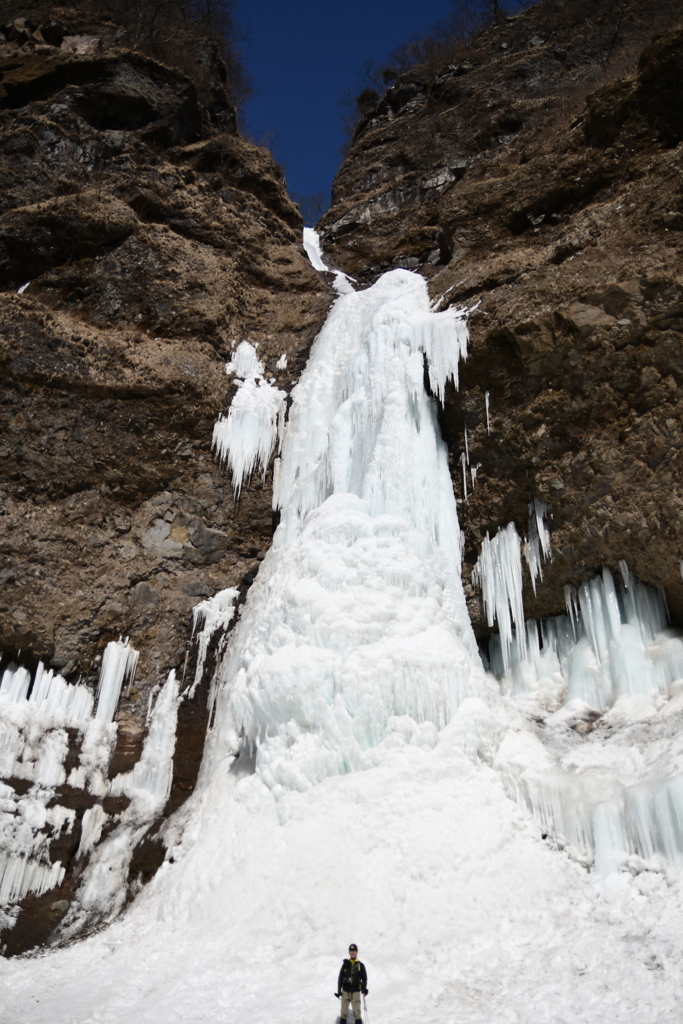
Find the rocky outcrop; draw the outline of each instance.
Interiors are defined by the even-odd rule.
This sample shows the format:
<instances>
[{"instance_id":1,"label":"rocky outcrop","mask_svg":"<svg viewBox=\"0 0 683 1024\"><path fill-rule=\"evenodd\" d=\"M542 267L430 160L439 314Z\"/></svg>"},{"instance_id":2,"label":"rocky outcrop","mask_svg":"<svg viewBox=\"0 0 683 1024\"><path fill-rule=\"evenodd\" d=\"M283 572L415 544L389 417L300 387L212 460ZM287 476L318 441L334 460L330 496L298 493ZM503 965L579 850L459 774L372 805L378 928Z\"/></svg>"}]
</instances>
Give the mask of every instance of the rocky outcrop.
<instances>
[{"instance_id":1,"label":"rocky outcrop","mask_svg":"<svg viewBox=\"0 0 683 1024\"><path fill-rule=\"evenodd\" d=\"M106 642L124 635L140 653L135 682L124 691L116 718L118 734L109 774L129 772L141 754L150 691L175 667L179 676L194 674L195 652L191 645L192 606L226 586L245 594L270 543L273 521L269 483L254 478L235 502L230 480L210 452L213 422L229 405L235 388L224 362L241 338L253 342L269 375L288 392L330 304L326 286L311 268L300 244L301 218L286 194L282 173L267 152L243 140L234 130L201 102L195 83L179 70L121 47L115 24L90 25L86 34L98 44L75 46L81 28L60 12L61 38L49 21L22 27L15 18L0 50L0 360L3 383L0 434L1 668L14 659L33 669L38 661L94 689ZM83 816L101 797L65 784L53 799L75 816L73 827L46 843L47 856L67 867L63 884L41 896L25 897L17 924L1 938L7 956L49 939L70 905L88 858L76 860ZM165 816L192 791L201 756L208 714L205 685L180 706L173 786ZM150 837L132 859L130 885L150 877L158 846ZM103 840L115 827L129 800L105 796ZM81 740L72 730L66 768L78 763ZM9 780L17 795L25 782ZM276 366L285 353L287 369Z\"/></svg>"},{"instance_id":2,"label":"rocky outcrop","mask_svg":"<svg viewBox=\"0 0 683 1024\"><path fill-rule=\"evenodd\" d=\"M683 621L682 553L683 321L681 146L683 29L675 27L676 8L637 3L544 2L480 35L473 44L402 77L358 126L351 150L335 181L334 204L320 225L328 258L359 279L370 280L390 266L405 266L426 276L435 302L471 307L471 352L461 371L460 392L448 391L442 418L465 537L465 576L470 610L479 636L488 632L477 589L467 582L484 536L511 521L526 535L529 503L536 496L548 503L553 554L536 595L525 579L526 614L544 616L565 611L564 586L588 578L604 563L616 570L622 558L643 581L664 587L675 623ZM461 464L466 427L474 483L467 467L465 497ZM490 434L485 405L489 393Z\"/></svg>"}]
</instances>

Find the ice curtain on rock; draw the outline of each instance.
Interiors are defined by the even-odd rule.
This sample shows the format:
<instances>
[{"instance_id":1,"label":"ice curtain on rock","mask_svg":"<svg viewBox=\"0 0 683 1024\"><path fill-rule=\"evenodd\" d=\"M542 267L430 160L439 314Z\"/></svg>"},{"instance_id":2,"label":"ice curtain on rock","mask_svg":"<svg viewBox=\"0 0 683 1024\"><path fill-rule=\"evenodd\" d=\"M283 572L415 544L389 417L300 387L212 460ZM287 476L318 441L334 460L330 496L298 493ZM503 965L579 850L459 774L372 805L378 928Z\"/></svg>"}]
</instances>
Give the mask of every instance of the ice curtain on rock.
<instances>
[{"instance_id":1,"label":"ice curtain on rock","mask_svg":"<svg viewBox=\"0 0 683 1024\"><path fill-rule=\"evenodd\" d=\"M228 368L244 381L214 437L218 453L231 469L236 491L253 469L264 469L278 443L273 500L281 518L271 548L238 616L235 590L227 589L200 604L195 617L202 660L215 631L236 624L218 656L210 696L212 715L198 786L183 808L162 827L167 860L130 909L98 935L39 959L0 963L4 1011L27 1024L95 1021L160 1023L226 1019L264 1024L279 1017L286 993L297 993L293 1012L322 1024L335 1016L331 990L349 937L358 942L373 979L371 997L379 1019L468 1022L670 1020L678 985L675 967L682 950L678 781L671 775L683 752L674 729L679 650L663 632L662 607L628 575L621 605L607 574L570 601L571 617L535 633L522 622L520 537L508 527L483 546L479 574L487 605L502 627L490 653L495 674L485 671L469 620L460 577L460 531L445 447L438 428L437 404L468 348L463 311L431 312L424 279L397 269L362 291L337 274L338 297L294 392L286 426L282 430L283 397L270 391L255 349L242 342ZM124 822L89 873L84 899L113 901L112 885L144 813L167 795L179 688L173 674L160 693L140 766L115 785L133 796L138 817ZM532 506L524 554L536 580L551 550L541 502ZM612 703L609 735L587 737L572 726L591 722L589 679ZM646 692L623 686L620 665L635 649L652 670ZM656 718L659 726L652 749L642 742L641 722ZM326 269L315 237L307 235L306 246L318 270ZM558 712L568 675L578 695ZM7 682L13 694L24 686L24 676ZM586 667L595 644L597 671Z\"/></svg>"}]
</instances>

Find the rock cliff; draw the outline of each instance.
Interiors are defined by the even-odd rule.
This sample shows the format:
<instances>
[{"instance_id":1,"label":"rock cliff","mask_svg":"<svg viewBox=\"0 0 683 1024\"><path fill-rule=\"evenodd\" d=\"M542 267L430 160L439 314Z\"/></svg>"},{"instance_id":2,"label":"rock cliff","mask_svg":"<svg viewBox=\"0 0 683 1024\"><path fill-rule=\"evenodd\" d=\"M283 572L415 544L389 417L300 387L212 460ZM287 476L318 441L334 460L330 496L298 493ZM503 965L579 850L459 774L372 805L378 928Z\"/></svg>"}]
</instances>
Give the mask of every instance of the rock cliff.
<instances>
[{"instance_id":1,"label":"rock cliff","mask_svg":"<svg viewBox=\"0 0 683 1024\"><path fill-rule=\"evenodd\" d=\"M131 771L142 751L149 698L171 669L192 679L196 660L191 611L200 600L230 586L245 596L272 537L271 477L253 479L235 502L231 482L210 451L212 424L236 391L224 364L238 342L247 337L278 388L292 389L332 297L300 247L302 221L269 154L239 137L220 55L209 47L200 74L137 49L114 14L90 10L0 4L0 177L1 551L0 663L43 664L94 690L106 644L126 635L140 655L136 676L120 701L108 778ZM536 497L548 504L553 556L535 593L525 579L526 614L542 616L564 611L564 588L624 559L639 579L664 587L675 622L683 620L681 460L683 399L683 161L683 29L676 26L677 4L624 0L546 0L402 76L360 124L335 183L332 206L320 225L327 259L365 284L396 265L427 276L435 304L471 306L471 350L457 392L449 388L441 417L465 539L466 592L477 634L489 632L471 575L484 536L513 521L526 534L529 503ZM23 898L16 923L1 935L5 956L65 937L59 926L77 897L89 856L79 856L86 814L102 816L95 853L120 825L129 799L66 783L42 792L43 807L74 814L71 829L45 830L41 857L66 868L60 886ZM179 709L171 794L156 821L138 836L126 875L127 899L152 875L165 855L157 828L194 788L208 715L205 683ZM33 791L28 767L21 778L5 772L3 797L16 807ZM81 763L83 735L67 729L65 770Z\"/></svg>"},{"instance_id":2,"label":"rock cliff","mask_svg":"<svg viewBox=\"0 0 683 1024\"><path fill-rule=\"evenodd\" d=\"M465 539L465 576L469 578L484 536L511 521L527 534L528 505L536 496L548 504L553 557L535 596L526 577L525 612L536 617L565 611L564 588L624 559L641 580L664 587L675 623L683 620L683 588L678 560L683 552L681 449L683 442L683 280L681 263L683 218L683 33L676 4L542 0L538 5L487 30L472 42L402 76L360 124L334 185L333 204L320 225L328 259L365 282L392 266L404 266L427 276L435 302L471 307L471 351L461 373L460 392L449 391L442 417ZM479 636L488 634L477 589L467 584L470 609ZM465 496L461 461L467 429L468 459ZM490 403L490 432L487 428L486 395Z\"/></svg>"},{"instance_id":3,"label":"rock cliff","mask_svg":"<svg viewBox=\"0 0 683 1024\"><path fill-rule=\"evenodd\" d=\"M141 653L134 684L123 696L117 713L118 739L109 774L128 771L140 755L150 690L173 668L192 674L195 655L190 646L193 605L226 586L247 591L273 535L270 486L256 477L235 502L230 480L210 452L213 421L228 406L235 389L224 363L237 342L248 336L270 376L287 392L304 366L308 348L326 314L330 298L301 249L301 216L286 194L283 176L268 152L241 139L218 73L211 106L201 100L196 83L183 72L123 46L127 34L104 16L99 24L60 7L43 18L12 9L0 49L0 360L4 388L0 416L1 667L14 660L32 669L40 659L67 679L95 687L105 644L123 635ZM58 803L77 812L76 826L48 851L68 868L62 888L25 899L19 922L3 939L8 956L45 939L62 914L49 908L72 897L82 817L96 797L66 785ZM205 688L181 705L174 784L167 812L192 790L201 755L207 714ZM78 762L78 738L72 735L69 759ZM107 835L122 807L112 805ZM27 790L21 780L8 780L17 794ZM150 862L143 862L133 859L132 878ZM287 369L275 367L285 353Z\"/></svg>"}]
</instances>

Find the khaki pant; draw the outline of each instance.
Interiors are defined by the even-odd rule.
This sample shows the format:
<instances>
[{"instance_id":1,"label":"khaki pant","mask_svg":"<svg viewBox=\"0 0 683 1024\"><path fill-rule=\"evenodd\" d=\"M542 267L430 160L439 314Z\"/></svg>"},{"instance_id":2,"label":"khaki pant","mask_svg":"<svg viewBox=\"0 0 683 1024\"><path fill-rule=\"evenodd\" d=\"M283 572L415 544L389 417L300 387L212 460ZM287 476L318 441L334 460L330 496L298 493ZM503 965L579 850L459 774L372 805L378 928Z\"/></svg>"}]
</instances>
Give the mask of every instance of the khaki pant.
<instances>
[{"instance_id":1,"label":"khaki pant","mask_svg":"<svg viewBox=\"0 0 683 1024\"><path fill-rule=\"evenodd\" d=\"M341 1018L342 1024L346 1023L350 1003L352 1005L355 1019L357 1021L361 1020L361 995L360 991L350 992L346 990L342 990L341 1003Z\"/></svg>"}]
</instances>

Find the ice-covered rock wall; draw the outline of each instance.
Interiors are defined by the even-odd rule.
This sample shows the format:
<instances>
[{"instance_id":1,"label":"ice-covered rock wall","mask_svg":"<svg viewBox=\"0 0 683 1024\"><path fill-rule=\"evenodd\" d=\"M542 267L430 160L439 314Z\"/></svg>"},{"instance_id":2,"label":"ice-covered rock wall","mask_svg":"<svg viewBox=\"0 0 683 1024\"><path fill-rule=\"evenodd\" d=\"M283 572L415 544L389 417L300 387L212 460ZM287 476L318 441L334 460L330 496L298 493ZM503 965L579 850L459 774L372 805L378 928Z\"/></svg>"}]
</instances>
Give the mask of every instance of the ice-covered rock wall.
<instances>
[{"instance_id":1,"label":"ice-covered rock wall","mask_svg":"<svg viewBox=\"0 0 683 1024\"><path fill-rule=\"evenodd\" d=\"M75 813L54 801L56 788L66 783L100 797L107 793L106 773L117 730L112 723L122 684L133 679L138 653L125 641L111 641L105 649L97 691L97 709L93 717L94 696L85 685L67 683L61 676L39 664L33 679L25 668L11 664L4 670L0 687L0 772L3 778L22 780L29 787L23 796L11 785L2 785L2 802L0 806L0 905L20 899L29 892L40 893L59 884L65 872L60 860L50 860L50 843L64 831L69 832L74 827ZM80 737L79 763L67 775L64 764L69 748L67 729L76 730Z\"/></svg>"},{"instance_id":2,"label":"ice-covered rock wall","mask_svg":"<svg viewBox=\"0 0 683 1024\"><path fill-rule=\"evenodd\" d=\"M557 843L587 864L594 863L600 874L610 875L626 865L636 872L659 858L676 859L683 855L683 744L675 727L683 690L683 635L670 627L664 593L637 581L622 561L617 582L608 568L578 588L565 587L567 613L539 622L523 619L520 541L513 523L484 544L476 571L491 626L496 619L500 630L489 639L486 659L502 690L530 717L530 731L507 735L494 761L512 795L526 804ZM535 547L527 561L535 584L534 570L540 573L540 554L549 555L549 541L541 509L535 504L529 509L536 526L524 548Z\"/></svg>"},{"instance_id":3,"label":"ice-covered rock wall","mask_svg":"<svg viewBox=\"0 0 683 1024\"><path fill-rule=\"evenodd\" d=\"M90 912L115 912L126 898L128 864L136 841L161 809L170 793L177 717L178 685L173 671L159 694L149 717L149 728L140 759L131 772L109 778L109 766L117 735L117 724L113 722L122 687L134 678L139 653L126 641L111 641L104 650L96 695L84 684L69 684L59 675L39 664L34 677L22 666L8 665L0 683L0 772L15 784L0 786L0 909L15 904L29 893L40 894L61 884L66 870L62 862L50 852L52 843L77 828L77 811L60 803L59 786L82 791L86 801L94 801L83 811L76 857L84 871L82 884L64 923L65 933L77 931ZM116 818L104 809L105 797L128 797L128 807ZM69 749L68 729L75 733L79 762L67 772L65 763ZM88 865L87 859L101 838L105 825L113 834L102 842ZM3 922L3 927L13 926L12 910Z\"/></svg>"}]
</instances>

